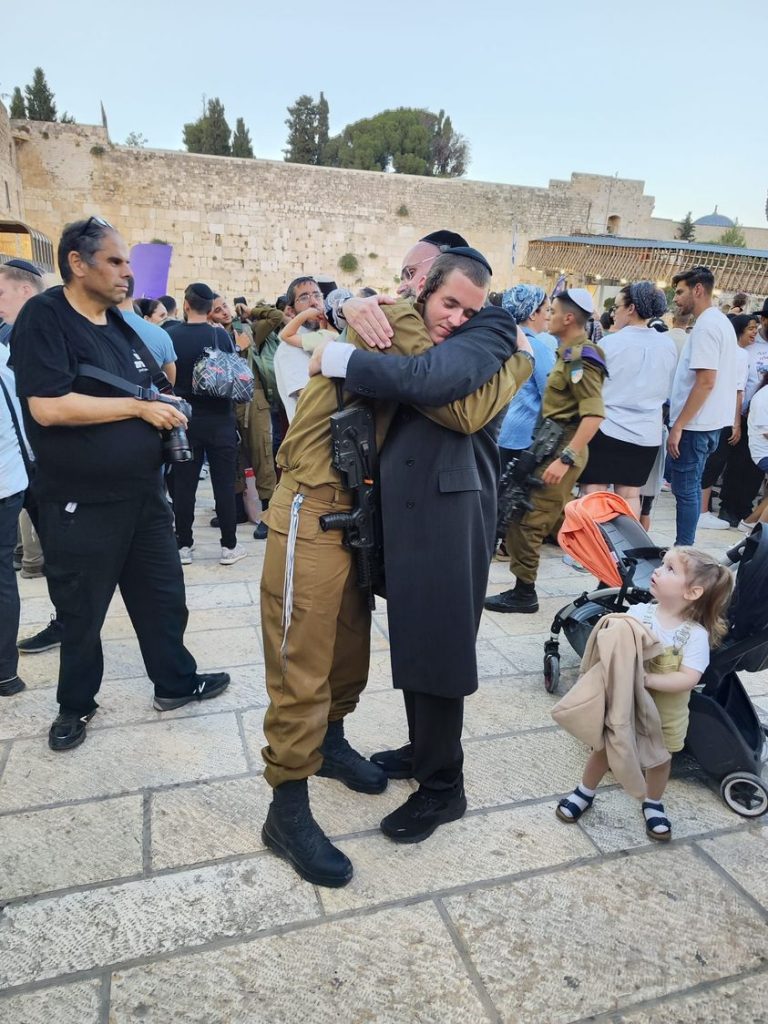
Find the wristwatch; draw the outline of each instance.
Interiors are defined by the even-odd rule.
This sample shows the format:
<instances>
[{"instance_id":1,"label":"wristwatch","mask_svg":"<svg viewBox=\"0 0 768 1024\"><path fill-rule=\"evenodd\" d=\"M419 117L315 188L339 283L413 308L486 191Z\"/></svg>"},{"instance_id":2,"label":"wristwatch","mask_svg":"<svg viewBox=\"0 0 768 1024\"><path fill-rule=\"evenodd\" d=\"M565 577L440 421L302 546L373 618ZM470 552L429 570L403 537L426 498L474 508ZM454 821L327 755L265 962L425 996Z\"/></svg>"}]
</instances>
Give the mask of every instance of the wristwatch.
<instances>
[{"instance_id":1,"label":"wristwatch","mask_svg":"<svg viewBox=\"0 0 768 1024\"><path fill-rule=\"evenodd\" d=\"M561 453L558 459L568 466L573 466L575 463L576 457L574 452L570 448L566 447Z\"/></svg>"}]
</instances>

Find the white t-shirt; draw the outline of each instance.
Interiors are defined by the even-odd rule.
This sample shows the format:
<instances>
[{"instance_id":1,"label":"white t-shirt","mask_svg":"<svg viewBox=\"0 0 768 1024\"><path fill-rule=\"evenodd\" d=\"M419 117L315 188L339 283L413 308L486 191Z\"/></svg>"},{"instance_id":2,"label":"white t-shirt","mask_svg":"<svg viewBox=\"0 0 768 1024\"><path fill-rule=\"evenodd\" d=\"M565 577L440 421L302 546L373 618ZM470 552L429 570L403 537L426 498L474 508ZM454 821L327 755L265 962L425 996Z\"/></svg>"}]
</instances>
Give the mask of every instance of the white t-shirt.
<instances>
[{"instance_id":1,"label":"white t-shirt","mask_svg":"<svg viewBox=\"0 0 768 1024\"><path fill-rule=\"evenodd\" d=\"M282 341L275 352L274 359L274 366L277 388L289 422L290 423L294 417L299 396L309 382L308 365L311 357L309 353Z\"/></svg>"},{"instance_id":2,"label":"white t-shirt","mask_svg":"<svg viewBox=\"0 0 768 1024\"><path fill-rule=\"evenodd\" d=\"M697 369L708 369L717 371L715 385L697 414L683 428L694 431L714 431L733 424L736 405L738 346L734 328L725 315L716 307L708 307L698 318L683 348L675 375L670 404L670 423L675 424L695 383Z\"/></svg>"},{"instance_id":3,"label":"white t-shirt","mask_svg":"<svg viewBox=\"0 0 768 1024\"><path fill-rule=\"evenodd\" d=\"M768 456L768 438L764 436L768 431L768 386L762 388L754 395L750 404L748 419L748 431L750 455L755 464Z\"/></svg>"},{"instance_id":4,"label":"white t-shirt","mask_svg":"<svg viewBox=\"0 0 768 1024\"><path fill-rule=\"evenodd\" d=\"M605 408L605 418L600 427L602 433L625 442L649 447L661 444L662 424L662 405L669 397L678 357L675 343L668 335L644 326L626 326L621 330L605 335L600 343L606 357L608 375L603 384L602 395Z\"/></svg>"},{"instance_id":5,"label":"white t-shirt","mask_svg":"<svg viewBox=\"0 0 768 1024\"><path fill-rule=\"evenodd\" d=\"M741 391L745 390L748 375L749 359L747 350L739 346L737 348L737 367L736 390Z\"/></svg>"},{"instance_id":6,"label":"white t-shirt","mask_svg":"<svg viewBox=\"0 0 768 1024\"><path fill-rule=\"evenodd\" d=\"M710 657L709 639L706 629L698 623L688 622L685 624L688 635L682 647L682 657L681 666L703 673L709 665ZM671 630L663 628L659 623L657 617L657 605L653 603L632 605L627 614L645 623L657 639L665 648L678 647L681 641L681 626Z\"/></svg>"},{"instance_id":7,"label":"white t-shirt","mask_svg":"<svg viewBox=\"0 0 768 1024\"><path fill-rule=\"evenodd\" d=\"M768 341L763 340L759 333L754 343L745 350L747 355L748 363L748 372L744 398L744 406L746 410L753 395L761 384L764 373L768 372Z\"/></svg>"}]
</instances>

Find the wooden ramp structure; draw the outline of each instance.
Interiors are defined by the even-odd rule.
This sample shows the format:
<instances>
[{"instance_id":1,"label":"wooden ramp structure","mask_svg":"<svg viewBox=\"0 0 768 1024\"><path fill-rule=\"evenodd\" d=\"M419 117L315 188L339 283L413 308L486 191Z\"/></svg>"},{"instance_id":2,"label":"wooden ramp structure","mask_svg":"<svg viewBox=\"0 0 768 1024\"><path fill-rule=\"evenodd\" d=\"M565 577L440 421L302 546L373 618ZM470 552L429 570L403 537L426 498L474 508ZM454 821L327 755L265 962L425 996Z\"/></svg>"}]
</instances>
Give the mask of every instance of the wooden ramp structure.
<instances>
[{"instance_id":1,"label":"wooden ramp structure","mask_svg":"<svg viewBox=\"0 0 768 1024\"><path fill-rule=\"evenodd\" d=\"M611 235L570 235L534 239L529 242L526 263L531 269L557 275L562 273L608 284L642 280L653 280L663 287L670 284L673 276L699 265L708 266L714 274L717 288L723 291L745 291L754 295L768 295L768 251L693 242L665 241L618 237Z\"/></svg>"}]
</instances>

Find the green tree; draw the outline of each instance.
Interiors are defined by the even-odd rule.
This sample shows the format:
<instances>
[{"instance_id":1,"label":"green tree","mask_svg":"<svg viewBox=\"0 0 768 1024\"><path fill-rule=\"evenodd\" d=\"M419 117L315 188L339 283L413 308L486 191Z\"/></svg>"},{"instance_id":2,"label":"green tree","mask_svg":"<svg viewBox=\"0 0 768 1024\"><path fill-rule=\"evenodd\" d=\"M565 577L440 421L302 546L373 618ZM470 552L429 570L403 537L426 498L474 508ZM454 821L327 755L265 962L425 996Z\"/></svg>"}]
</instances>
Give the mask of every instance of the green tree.
<instances>
[{"instance_id":1,"label":"green tree","mask_svg":"<svg viewBox=\"0 0 768 1024\"><path fill-rule=\"evenodd\" d=\"M320 103L316 104L311 96L303 93L293 105L287 108L289 116L285 122L288 129L288 136L284 156L285 161L306 164L319 164L322 156L319 146ZM322 92L320 102L325 103Z\"/></svg>"},{"instance_id":2,"label":"green tree","mask_svg":"<svg viewBox=\"0 0 768 1024\"><path fill-rule=\"evenodd\" d=\"M680 240L691 242L695 241L695 227L692 220L691 210L690 212L689 210L683 220L679 223L676 237Z\"/></svg>"},{"instance_id":3,"label":"green tree","mask_svg":"<svg viewBox=\"0 0 768 1024\"><path fill-rule=\"evenodd\" d=\"M249 131L246 127L243 118L237 118L236 125L232 141L232 155L236 157L247 158L253 158L254 154Z\"/></svg>"},{"instance_id":4,"label":"green tree","mask_svg":"<svg viewBox=\"0 0 768 1024\"><path fill-rule=\"evenodd\" d=\"M437 115L425 109L411 108L398 108L385 111L347 126L340 134L330 139L325 149L323 162L333 166L431 176L458 176L465 173L468 156L468 144L463 137L454 132L450 118L442 111Z\"/></svg>"},{"instance_id":5,"label":"green tree","mask_svg":"<svg viewBox=\"0 0 768 1024\"><path fill-rule=\"evenodd\" d=\"M10 118L15 119L23 119L27 117L26 106L20 87L16 86L14 89L11 100L9 114Z\"/></svg>"},{"instance_id":6,"label":"green tree","mask_svg":"<svg viewBox=\"0 0 768 1024\"><path fill-rule=\"evenodd\" d=\"M25 87L27 117L31 120L42 121L57 121L57 112L53 93L48 85L42 68L38 67L34 69L32 84Z\"/></svg>"},{"instance_id":7,"label":"green tree","mask_svg":"<svg viewBox=\"0 0 768 1024\"><path fill-rule=\"evenodd\" d=\"M735 220L733 226L724 231L718 239L715 244L734 247L746 247L746 240L738 220Z\"/></svg>"},{"instance_id":8,"label":"green tree","mask_svg":"<svg viewBox=\"0 0 768 1024\"><path fill-rule=\"evenodd\" d=\"M67 111L64 111L60 118L60 123L67 124L73 124L77 123L76 118Z\"/></svg>"},{"instance_id":9,"label":"green tree","mask_svg":"<svg viewBox=\"0 0 768 1024\"><path fill-rule=\"evenodd\" d=\"M204 113L198 120L184 125L183 132L183 140L188 152L227 156L231 154L231 130L226 120L224 107L219 98L215 97L204 103Z\"/></svg>"},{"instance_id":10,"label":"green tree","mask_svg":"<svg viewBox=\"0 0 768 1024\"><path fill-rule=\"evenodd\" d=\"M317 163L321 163L324 151L329 139L329 106L323 92L321 90L317 107Z\"/></svg>"},{"instance_id":11,"label":"green tree","mask_svg":"<svg viewBox=\"0 0 768 1024\"><path fill-rule=\"evenodd\" d=\"M144 148L148 140L146 138L142 133L133 131L126 137L125 144L126 146L134 148Z\"/></svg>"}]
</instances>

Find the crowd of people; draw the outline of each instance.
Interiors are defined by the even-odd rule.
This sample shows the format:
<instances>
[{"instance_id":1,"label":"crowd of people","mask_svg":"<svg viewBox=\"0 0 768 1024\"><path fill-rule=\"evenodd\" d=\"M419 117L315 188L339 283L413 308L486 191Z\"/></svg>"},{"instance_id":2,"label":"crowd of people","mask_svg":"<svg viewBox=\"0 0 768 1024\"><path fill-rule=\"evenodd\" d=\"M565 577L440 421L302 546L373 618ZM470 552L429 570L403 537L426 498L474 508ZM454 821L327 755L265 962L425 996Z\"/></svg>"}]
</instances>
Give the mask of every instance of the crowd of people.
<instances>
[{"instance_id":1,"label":"crowd of people","mask_svg":"<svg viewBox=\"0 0 768 1024\"><path fill-rule=\"evenodd\" d=\"M186 286L179 316L174 297L136 298L127 245L114 227L92 216L65 227L57 251L62 285L45 290L40 269L23 259L0 264L0 427L0 696L20 694L19 656L59 647L58 712L49 732L50 749L63 752L83 743L102 680L101 628L118 586L137 636L159 713L220 695L231 682L227 673L201 673L183 641L187 620L183 567L194 560L196 495L200 478L210 473L223 567L249 556L236 531L248 521L266 547L260 584L267 694L265 776L274 793L263 829L264 843L313 883L340 887L352 878L353 864L325 835L311 812L307 779L317 773L364 793L380 793L392 778L414 778L419 786L380 826L394 842L417 843L465 813L462 732L465 698L477 689L476 637L483 607L495 613L534 613L541 547L555 536L573 494L613 489L648 524L654 498L667 480L676 500L676 542L657 577L654 605L643 606L636 617L678 660L649 668L645 683L660 712L667 752L680 748L688 694L707 666L709 643L717 643L729 583L709 556L691 549L697 529L768 521L768 498L754 507L768 464L768 305L750 315L745 295L729 318L713 302L713 273L699 266L675 276L673 330L667 330L665 293L648 280L624 285L601 317L587 289L567 287L554 296L523 283L489 299L492 267L460 234L444 229L425 235L404 256L397 296L348 291L299 275L273 304L228 298L203 281ZM343 725L366 687L373 592L387 596L393 681L404 697L404 743L366 759L349 744ZM488 568L497 548L498 470L528 461L538 482L501 540L515 583L501 594L486 596ZM41 634L19 640L19 596L13 568L20 528L22 575L44 574L55 615ZM661 800L668 775L667 761L648 781L643 810L652 839L668 839L672 831ZM579 787L557 809L562 821L573 822L590 806L607 761L595 754ZM246 401L203 385L204 368L221 354L250 382ZM712 491L722 478L719 516L714 515Z\"/></svg>"}]
</instances>

